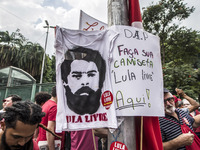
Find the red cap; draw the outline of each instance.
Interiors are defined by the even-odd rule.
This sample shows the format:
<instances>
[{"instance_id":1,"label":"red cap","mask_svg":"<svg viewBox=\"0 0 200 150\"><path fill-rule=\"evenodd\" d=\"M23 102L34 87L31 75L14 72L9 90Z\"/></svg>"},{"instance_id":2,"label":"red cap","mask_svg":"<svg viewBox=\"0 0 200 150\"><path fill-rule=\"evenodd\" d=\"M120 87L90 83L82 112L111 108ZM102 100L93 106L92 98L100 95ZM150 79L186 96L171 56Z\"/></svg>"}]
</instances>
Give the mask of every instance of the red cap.
<instances>
[{"instance_id":1,"label":"red cap","mask_svg":"<svg viewBox=\"0 0 200 150\"><path fill-rule=\"evenodd\" d=\"M179 97L178 99L177 97L178 101L182 101Z\"/></svg>"},{"instance_id":2,"label":"red cap","mask_svg":"<svg viewBox=\"0 0 200 150\"><path fill-rule=\"evenodd\" d=\"M174 95L173 94L174 100L174 102L177 103L178 102L178 98Z\"/></svg>"}]
</instances>

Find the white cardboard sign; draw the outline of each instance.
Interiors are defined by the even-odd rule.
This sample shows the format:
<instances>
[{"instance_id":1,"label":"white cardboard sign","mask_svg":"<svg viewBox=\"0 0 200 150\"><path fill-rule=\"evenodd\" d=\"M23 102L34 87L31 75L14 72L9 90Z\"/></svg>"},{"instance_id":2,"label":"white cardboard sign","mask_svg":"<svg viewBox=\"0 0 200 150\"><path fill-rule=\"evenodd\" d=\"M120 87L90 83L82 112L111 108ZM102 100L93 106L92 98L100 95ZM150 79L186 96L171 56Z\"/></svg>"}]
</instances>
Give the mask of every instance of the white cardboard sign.
<instances>
[{"instance_id":1,"label":"white cardboard sign","mask_svg":"<svg viewBox=\"0 0 200 150\"><path fill-rule=\"evenodd\" d=\"M136 28L128 26L112 26L110 29L121 33L115 42L113 52L113 57L111 65L111 76L112 80L113 92L114 101L116 106L117 116L164 116L163 95L163 79L161 62L160 51L160 39L156 36L149 33L141 29Z\"/></svg>"}]
</instances>

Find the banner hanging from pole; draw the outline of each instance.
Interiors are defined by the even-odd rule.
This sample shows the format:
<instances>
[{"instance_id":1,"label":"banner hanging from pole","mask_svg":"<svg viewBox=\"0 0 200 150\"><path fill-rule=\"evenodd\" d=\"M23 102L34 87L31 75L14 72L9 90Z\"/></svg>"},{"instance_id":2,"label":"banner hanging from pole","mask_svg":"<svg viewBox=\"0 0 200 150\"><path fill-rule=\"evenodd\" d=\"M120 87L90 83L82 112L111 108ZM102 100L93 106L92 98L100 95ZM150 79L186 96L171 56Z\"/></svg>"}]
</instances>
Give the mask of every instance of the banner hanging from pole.
<instances>
[{"instance_id":1,"label":"banner hanging from pole","mask_svg":"<svg viewBox=\"0 0 200 150\"><path fill-rule=\"evenodd\" d=\"M105 30L103 29L107 28L107 24L96 19L90 16L81 10L80 11L80 15L79 26L79 30L87 31L100 30Z\"/></svg>"}]
</instances>

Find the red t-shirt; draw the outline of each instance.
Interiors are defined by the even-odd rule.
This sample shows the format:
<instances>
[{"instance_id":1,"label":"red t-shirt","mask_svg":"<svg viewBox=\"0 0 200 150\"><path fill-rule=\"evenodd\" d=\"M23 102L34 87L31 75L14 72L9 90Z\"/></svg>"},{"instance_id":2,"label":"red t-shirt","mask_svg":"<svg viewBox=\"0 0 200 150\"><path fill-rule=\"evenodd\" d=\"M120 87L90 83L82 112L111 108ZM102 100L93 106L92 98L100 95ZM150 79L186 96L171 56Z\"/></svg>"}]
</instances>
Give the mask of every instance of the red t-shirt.
<instances>
[{"instance_id":1,"label":"red t-shirt","mask_svg":"<svg viewBox=\"0 0 200 150\"><path fill-rule=\"evenodd\" d=\"M95 150L94 145L96 144L96 149L98 149L98 139L99 138L95 137L95 144L94 144L93 140L93 136L91 128L90 130L75 131L71 131L71 150Z\"/></svg>"},{"instance_id":2,"label":"red t-shirt","mask_svg":"<svg viewBox=\"0 0 200 150\"><path fill-rule=\"evenodd\" d=\"M37 142L33 140L33 150L39 150L39 147L37 143L35 143Z\"/></svg>"},{"instance_id":3,"label":"red t-shirt","mask_svg":"<svg viewBox=\"0 0 200 150\"><path fill-rule=\"evenodd\" d=\"M57 106L56 102L52 101L53 100L48 100L42 107L42 112L45 112L45 116L42 119L41 124L45 125L47 128L48 122L49 121L54 121L56 120ZM46 137L46 132L48 132L40 127L39 128L39 132L37 140L37 142L41 141L45 141L47 140Z\"/></svg>"}]
</instances>

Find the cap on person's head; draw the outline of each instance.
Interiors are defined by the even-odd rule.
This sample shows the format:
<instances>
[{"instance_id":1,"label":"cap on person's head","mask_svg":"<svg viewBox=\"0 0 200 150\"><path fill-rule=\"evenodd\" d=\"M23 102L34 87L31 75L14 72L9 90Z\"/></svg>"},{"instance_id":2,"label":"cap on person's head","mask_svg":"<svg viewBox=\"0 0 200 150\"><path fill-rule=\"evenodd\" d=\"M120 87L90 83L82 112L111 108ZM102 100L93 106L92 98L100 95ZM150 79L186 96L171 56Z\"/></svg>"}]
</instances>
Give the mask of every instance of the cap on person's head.
<instances>
[{"instance_id":1,"label":"cap on person's head","mask_svg":"<svg viewBox=\"0 0 200 150\"><path fill-rule=\"evenodd\" d=\"M177 97L178 101L182 101L179 97L178 99Z\"/></svg>"},{"instance_id":2,"label":"cap on person's head","mask_svg":"<svg viewBox=\"0 0 200 150\"><path fill-rule=\"evenodd\" d=\"M174 100L174 102L177 103L178 102L178 98L174 95L173 94Z\"/></svg>"},{"instance_id":3,"label":"cap on person's head","mask_svg":"<svg viewBox=\"0 0 200 150\"><path fill-rule=\"evenodd\" d=\"M168 93L170 91L168 89L164 88L164 93Z\"/></svg>"}]
</instances>

